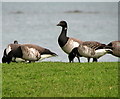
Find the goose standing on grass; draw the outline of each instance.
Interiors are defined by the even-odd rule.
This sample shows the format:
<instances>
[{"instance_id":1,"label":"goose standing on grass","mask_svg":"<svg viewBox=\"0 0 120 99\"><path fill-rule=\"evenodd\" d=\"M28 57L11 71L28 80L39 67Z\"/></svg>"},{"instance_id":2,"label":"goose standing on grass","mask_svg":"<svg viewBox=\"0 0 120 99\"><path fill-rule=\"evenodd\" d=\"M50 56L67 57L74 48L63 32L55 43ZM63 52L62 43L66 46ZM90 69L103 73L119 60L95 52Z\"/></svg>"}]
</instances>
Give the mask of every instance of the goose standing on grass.
<instances>
[{"instance_id":1,"label":"goose standing on grass","mask_svg":"<svg viewBox=\"0 0 120 99\"><path fill-rule=\"evenodd\" d=\"M90 60L90 58L93 58L93 62L97 62L97 58L98 59L107 53L112 53L112 50L104 47L107 45L103 44L99 43L100 42L92 41L85 41L87 42L83 42L83 44L80 44L79 47L74 48L70 54L69 55L69 60L72 61L76 55L79 56L77 55L82 55L84 57L88 58L88 63Z\"/></svg>"},{"instance_id":2,"label":"goose standing on grass","mask_svg":"<svg viewBox=\"0 0 120 99\"><path fill-rule=\"evenodd\" d=\"M79 40L74 38L67 37L67 30L68 26L67 28L67 22L65 21L60 21L58 25L57 23L57 26L61 26L62 28L61 34L59 35L58 39L58 43L61 48L65 53L70 54L70 53L72 50L73 49L76 47L77 47L83 42ZM74 56L77 57L79 62L80 62L79 56ZM70 60L69 61L70 63Z\"/></svg>"},{"instance_id":3,"label":"goose standing on grass","mask_svg":"<svg viewBox=\"0 0 120 99\"><path fill-rule=\"evenodd\" d=\"M109 43L106 47L107 48L111 48L113 52L112 55L113 55L120 58L120 41L113 41Z\"/></svg>"},{"instance_id":4,"label":"goose standing on grass","mask_svg":"<svg viewBox=\"0 0 120 99\"><path fill-rule=\"evenodd\" d=\"M17 58L21 58L25 60L25 61L29 61L29 62L33 61L34 62L42 59L51 57L56 56L57 56L57 54L53 52L52 52L48 49L41 47L37 45L29 44L23 44L21 45L17 48L15 49L10 51L7 58L7 63L10 63L11 62L13 57Z\"/></svg>"}]
</instances>

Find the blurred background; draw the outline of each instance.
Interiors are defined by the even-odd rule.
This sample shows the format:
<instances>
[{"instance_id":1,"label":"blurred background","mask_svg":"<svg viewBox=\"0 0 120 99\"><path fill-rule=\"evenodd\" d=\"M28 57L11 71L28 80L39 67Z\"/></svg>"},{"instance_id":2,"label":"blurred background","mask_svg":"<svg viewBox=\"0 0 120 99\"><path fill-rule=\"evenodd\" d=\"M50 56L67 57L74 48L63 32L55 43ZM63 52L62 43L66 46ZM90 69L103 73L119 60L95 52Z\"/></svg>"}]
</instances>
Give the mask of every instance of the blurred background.
<instances>
[{"instance_id":1,"label":"blurred background","mask_svg":"<svg viewBox=\"0 0 120 99\"><path fill-rule=\"evenodd\" d=\"M67 21L68 25L68 34L66 34L70 37L72 37L85 41L96 41L107 44L112 41L118 40L118 3L116 2L64 2L15 2L3 2L2 5L2 14L0 17L2 16L2 47L0 53L0 63L3 54L3 50L7 47L8 44L13 43L14 40L19 40L17 41L21 44L29 43L38 45L49 49L52 51L56 52L59 56L57 57L49 58L42 61L53 61L68 62L68 58L67 54L64 53L59 46L58 43L57 39L61 32L61 27L59 27L55 25L59 23L59 21L63 20ZM118 61L118 58L111 55L105 55L98 60L101 62L111 62ZM81 62L87 62L87 58L81 58ZM77 62L77 59L75 59L75 62Z\"/></svg>"}]
</instances>

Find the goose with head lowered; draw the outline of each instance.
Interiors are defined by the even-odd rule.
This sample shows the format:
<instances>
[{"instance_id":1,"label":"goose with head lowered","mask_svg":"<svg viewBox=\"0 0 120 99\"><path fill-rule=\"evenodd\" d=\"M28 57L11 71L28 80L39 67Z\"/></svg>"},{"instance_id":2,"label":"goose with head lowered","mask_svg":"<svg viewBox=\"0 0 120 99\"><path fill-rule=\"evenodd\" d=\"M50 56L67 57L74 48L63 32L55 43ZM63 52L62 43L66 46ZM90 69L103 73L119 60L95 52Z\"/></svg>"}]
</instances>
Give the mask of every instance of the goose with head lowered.
<instances>
[{"instance_id":1,"label":"goose with head lowered","mask_svg":"<svg viewBox=\"0 0 120 99\"><path fill-rule=\"evenodd\" d=\"M21 58L25 60L26 61L34 62L40 60L51 57L56 56L57 56L57 54L53 52L48 49L41 47L37 45L31 44L23 44L21 45L17 48L9 52L7 59L7 63L10 63L12 61L12 57L19 58Z\"/></svg>"},{"instance_id":2,"label":"goose with head lowered","mask_svg":"<svg viewBox=\"0 0 120 99\"><path fill-rule=\"evenodd\" d=\"M107 53L109 54L112 53L112 50L108 48L104 48L106 47L106 45L95 41L87 41L83 42L83 44L81 44L77 47L73 49L71 53L69 55L69 60L72 61L77 54L77 56L80 55L87 58L89 63L91 57L92 59L93 57L93 62L97 62L97 58L98 59Z\"/></svg>"},{"instance_id":3,"label":"goose with head lowered","mask_svg":"<svg viewBox=\"0 0 120 99\"><path fill-rule=\"evenodd\" d=\"M12 45L12 43L7 45L7 46L4 50L2 59L2 63L6 63L7 62L7 58L10 51L17 49L21 44L18 44L18 41L16 39ZM25 60L18 58L14 58L13 56L12 61L13 62L20 62L23 61L21 62L25 61Z\"/></svg>"},{"instance_id":4,"label":"goose with head lowered","mask_svg":"<svg viewBox=\"0 0 120 99\"><path fill-rule=\"evenodd\" d=\"M58 38L58 43L62 50L69 55L70 53L74 48L80 46L78 45L82 43L83 42L75 38L68 37L67 34L67 28L68 30L67 22L65 21L60 21L57 25L57 26L61 26L62 28L62 30ZM80 62L79 56L75 56L77 57L79 62ZM69 61L70 63L70 60Z\"/></svg>"},{"instance_id":5,"label":"goose with head lowered","mask_svg":"<svg viewBox=\"0 0 120 99\"><path fill-rule=\"evenodd\" d=\"M120 41L113 41L111 42L105 47L108 48L112 49L113 53L110 53L113 55L120 58Z\"/></svg>"}]
</instances>

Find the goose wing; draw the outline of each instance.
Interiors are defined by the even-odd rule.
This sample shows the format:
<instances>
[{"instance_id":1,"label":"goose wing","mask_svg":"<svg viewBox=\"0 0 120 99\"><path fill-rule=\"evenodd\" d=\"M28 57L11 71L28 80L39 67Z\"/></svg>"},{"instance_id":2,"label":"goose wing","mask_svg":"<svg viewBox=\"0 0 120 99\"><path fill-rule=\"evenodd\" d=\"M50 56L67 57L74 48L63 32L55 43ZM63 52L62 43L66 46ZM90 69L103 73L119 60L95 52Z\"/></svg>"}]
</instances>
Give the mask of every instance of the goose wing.
<instances>
[{"instance_id":1,"label":"goose wing","mask_svg":"<svg viewBox=\"0 0 120 99\"><path fill-rule=\"evenodd\" d=\"M20 46L22 51L23 57L22 55L23 59L32 61L36 61L40 59L41 56L40 55L39 51L37 49L28 47L29 46L22 46L24 45Z\"/></svg>"},{"instance_id":2,"label":"goose wing","mask_svg":"<svg viewBox=\"0 0 120 99\"><path fill-rule=\"evenodd\" d=\"M92 41L86 41L82 43L84 44L82 45L85 45L93 49L95 49L95 50L104 48L106 45L104 44L98 43L100 42Z\"/></svg>"},{"instance_id":3,"label":"goose wing","mask_svg":"<svg viewBox=\"0 0 120 99\"><path fill-rule=\"evenodd\" d=\"M56 53L50 51L49 49L45 48L42 47L37 45L31 44L22 44L30 48L33 48L39 51L39 53L43 54L47 54L56 55L58 54L54 54Z\"/></svg>"},{"instance_id":4,"label":"goose wing","mask_svg":"<svg viewBox=\"0 0 120 99\"><path fill-rule=\"evenodd\" d=\"M23 45L28 47L29 48L33 48L39 51L39 53L45 52L43 51L46 49L42 47L37 45L31 44L23 44Z\"/></svg>"},{"instance_id":5,"label":"goose wing","mask_svg":"<svg viewBox=\"0 0 120 99\"><path fill-rule=\"evenodd\" d=\"M80 43L78 44L82 44L84 42L80 40L75 38L70 37L70 39L72 39L74 41Z\"/></svg>"}]
</instances>

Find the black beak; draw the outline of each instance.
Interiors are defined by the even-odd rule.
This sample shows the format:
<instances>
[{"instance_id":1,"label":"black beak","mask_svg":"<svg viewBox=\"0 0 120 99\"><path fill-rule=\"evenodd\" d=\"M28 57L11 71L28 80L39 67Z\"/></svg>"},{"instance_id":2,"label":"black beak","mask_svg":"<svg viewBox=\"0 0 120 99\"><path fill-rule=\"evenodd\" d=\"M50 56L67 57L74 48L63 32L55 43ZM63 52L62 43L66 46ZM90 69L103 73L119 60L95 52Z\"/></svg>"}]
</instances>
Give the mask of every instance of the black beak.
<instances>
[{"instance_id":1,"label":"black beak","mask_svg":"<svg viewBox=\"0 0 120 99\"><path fill-rule=\"evenodd\" d=\"M58 26L60 26L60 24L55 25Z\"/></svg>"}]
</instances>

